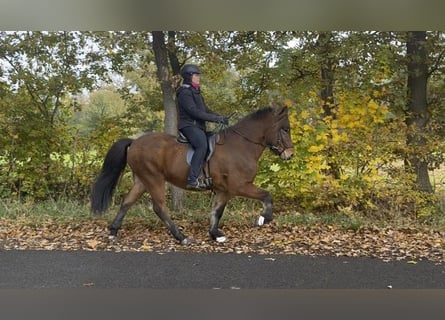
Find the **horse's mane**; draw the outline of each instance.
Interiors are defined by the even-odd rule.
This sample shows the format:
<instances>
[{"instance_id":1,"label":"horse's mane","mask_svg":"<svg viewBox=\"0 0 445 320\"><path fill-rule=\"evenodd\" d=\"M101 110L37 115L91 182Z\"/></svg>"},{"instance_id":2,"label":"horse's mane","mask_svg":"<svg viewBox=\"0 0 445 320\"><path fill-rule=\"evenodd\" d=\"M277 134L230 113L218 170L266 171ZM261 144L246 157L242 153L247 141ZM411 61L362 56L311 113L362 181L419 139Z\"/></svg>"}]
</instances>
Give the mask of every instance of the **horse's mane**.
<instances>
[{"instance_id":1,"label":"horse's mane","mask_svg":"<svg viewBox=\"0 0 445 320\"><path fill-rule=\"evenodd\" d=\"M260 109L259 109L247 115L238 121L236 125L239 124L252 121L260 120L264 118L268 115L273 111L273 108L271 107L265 107Z\"/></svg>"}]
</instances>

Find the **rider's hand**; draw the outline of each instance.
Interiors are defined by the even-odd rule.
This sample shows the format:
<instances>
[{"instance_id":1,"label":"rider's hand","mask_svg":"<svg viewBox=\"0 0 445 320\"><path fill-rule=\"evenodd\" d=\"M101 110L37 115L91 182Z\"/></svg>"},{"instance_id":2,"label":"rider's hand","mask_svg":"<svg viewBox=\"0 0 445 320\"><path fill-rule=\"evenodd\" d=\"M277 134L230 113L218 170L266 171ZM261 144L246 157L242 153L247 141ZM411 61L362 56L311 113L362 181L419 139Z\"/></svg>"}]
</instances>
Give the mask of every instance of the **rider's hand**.
<instances>
[{"instance_id":1,"label":"rider's hand","mask_svg":"<svg viewBox=\"0 0 445 320\"><path fill-rule=\"evenodd\" d=\"M218 123L220 123L224 125L228 125L229 123L229 118L224 116L219 116Z\"/></svg>"}]
</instances>

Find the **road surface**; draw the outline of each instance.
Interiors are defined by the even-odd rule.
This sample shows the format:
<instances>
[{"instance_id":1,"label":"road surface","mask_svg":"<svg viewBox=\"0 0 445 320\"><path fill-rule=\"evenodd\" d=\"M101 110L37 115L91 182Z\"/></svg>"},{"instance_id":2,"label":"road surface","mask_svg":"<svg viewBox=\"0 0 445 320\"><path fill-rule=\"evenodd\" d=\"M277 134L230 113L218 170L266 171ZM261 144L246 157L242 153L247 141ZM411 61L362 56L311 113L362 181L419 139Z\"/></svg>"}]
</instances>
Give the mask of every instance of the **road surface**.
<instances>
[{"instance_id":1,"label":"road surface","mask_svg":"<svg viewBox=\"0 0 445 320\"><path fill-rule=\"evenodd\" d=\"M434 262L420 261L412 264L407 261L389 262L368 258L318 257L279 255L252 255L222 254L133 252L41 251L0 251L0 319L68 320L91 319L210 319L214 320L225 319L261 320L266 319L405 319L442 319L444 314L445 290L436 290L445 288L445 266Z\"/></svg>"},{"instance_id":2,"label":"road surface","mask_svg":"<svg viewBox=\"0 0 445 320\"><path fill-rule=\"evenodd\" d=\"M445 289L445 266L434 262L424 261L407 261L387 262L371 258L315 257L292 255L264 255L183 253L129 252L47 251L0 251L0 289L29 288L137 288L162 289L341 289Z\"/></svg>"}]
</instances>

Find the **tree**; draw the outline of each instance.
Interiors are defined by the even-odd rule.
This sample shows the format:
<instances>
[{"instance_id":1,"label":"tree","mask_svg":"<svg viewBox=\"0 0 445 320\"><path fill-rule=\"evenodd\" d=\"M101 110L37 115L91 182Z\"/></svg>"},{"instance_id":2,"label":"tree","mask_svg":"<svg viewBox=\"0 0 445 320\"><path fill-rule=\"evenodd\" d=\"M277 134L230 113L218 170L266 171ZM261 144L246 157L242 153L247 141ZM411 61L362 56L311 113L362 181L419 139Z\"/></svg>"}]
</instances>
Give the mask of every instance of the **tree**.
<instances>
[{"instance_id":1,"label":"tree","mask_svg":"<svg viewBox=\"0 0 445 320\"><path fill-rule=\"evenodd\" d=\"M335 119L336 117L334 98L335 69L337 62L335 59L335 53L332 48L333 36L332 32L321 32L318 39L318 43L319 49L318 53L320 61L320 73L321 77L320 90L320 96L321 102L324 112L324 117L328 117L330 119ZM340 179L340 167L334 162L328 162L329 170L329 174L332 174L335 179ZM328 157L332 159L332 152L329 151Z\"/></svg>"},{"instance_id":2,"label":"tree","mask_svg":"<svg viewBox=\"0 0 445 320\"><path fill-rule=\"evenodd\" d=\"M173 42L171 39L169 43L170 47L168 51L165 41L165 33L162 31L152 31L153 40L152 45L155 57L158 78L160 82L165 113L165 132L175 135L177 134L177 115L175 94L176 92L175 87L173 83L169 65L169 54L170 56L170 60L175 67L176 71L179 72L177 58L174 54L173 47ZM176 209L180 209L183 207L184 193L181 189L171 185L172 198L173 202L173 207ZM170 39L174 37L174 33L170 32L169 35Z\"/></svg>"},{"instance_id":3,"label":"tree","mask_svg":"<svg viewBox=\"0 0 445 320\"><path fill-rule=\"evenodd\" d=\"M87 135L98 127L105 120L114 117L121 117L125 114L126 110L125 102L113 87L104 87L89 93L88 97L81 97L77 98L78 102L81 106L81 108L75 115L75 120L73 123L77 124L80 131L83 135Z\"/></svg>"},{"instance_id":4,"label":"tree","mask_svg":"<svg viewBox=\"0 0 445 320\"><path fill-rule=\"evenodd\" d=\"M160 82L162 95L163 95L163 102L165 114L165 132L176 135L177 133L177 118L176 114L175 87L173 84L171 72L170 73L169 54L165 41L165 34L161 31L152 31L153 39L152 44L157 70L157 75Z\"/></svg>"},{"instance_id":5,"label":"tree","mask_svg":"<svg viewBox=\"0 0 445 320\"><path fill-rule=\"evenodd\" d=\"M411 129L407 137L407 144L414 147L414 152L408 160L408 166L416 175L419 190L432 193L433 191L429 178L428 169L428 163L425 159L426 155L422 153L422 147L426 145L426 141L425 137L426 129L430 117L427 106L427 93L428 67L427 63L428 53L426 43L426 31L407 32L406 48L407 50L407 70L408 74L407 85L407 107L406 124Z\"/></svg>"},{"instance_id":6,"label":"tree","mask_svg":"<svg viewBox=\"0 0 445 320\"><path fill-rule=\"evenodd\" d=\"M332 32L321 32L318 39L320 62L321 85L320 92L320 97L324 112L324 116L329 116L335 118L335 112L332 111L335 106L334 101L334 87L335 77L334 79L336 61L335 60L335 54L332 48Z\"/></svg>"},{"instance_id":7,"label":"tree","mask_svg":"<svg viewBox=\"0 0 445 320\"><path fill-rule=\"evenodd\" d=\"M64 161L63 154L75 154L73 140L74 136L68 123L78 105L72 97L85 88L91 89L96 85L98 80L104 78L107 69L99 53L93 46L94 40L89 37L89 33L71 32L0 32L0 59L2 67L2 80L10 90L11 104L7 106L8 120L8 127L1 129L14 137L14 144L5 145L8 163L19 163L12 184L16 186L19 194L25 193L38 198L65 188L62 176Z\"/></svg>"}]
</instances>

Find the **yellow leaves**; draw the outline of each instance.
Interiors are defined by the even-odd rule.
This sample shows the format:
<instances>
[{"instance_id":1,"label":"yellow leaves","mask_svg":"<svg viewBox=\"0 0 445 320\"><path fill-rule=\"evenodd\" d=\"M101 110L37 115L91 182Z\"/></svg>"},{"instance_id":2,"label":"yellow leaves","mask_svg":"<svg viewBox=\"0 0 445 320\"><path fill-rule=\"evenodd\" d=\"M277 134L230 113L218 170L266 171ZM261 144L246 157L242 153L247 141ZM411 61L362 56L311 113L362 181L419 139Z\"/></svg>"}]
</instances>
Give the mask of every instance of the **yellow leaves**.
<instances>
[{"instance_id":1,"label":"yellow leaves","mask_svg":"<svg viewBox=\"0 0 445 320\"><path fill-rule=\"evenodd\" d=\"M358 208L371 213L378 212L386 201L394 201L392 193L387 190L388 164L393 163L394 155L393 150L404 145L404 137L399 123L385 121L391 118L387 107L378 103L379 92L374 92L369 95L363 95L357 91L337 92L331 114L327 116L319 101L317 92L312 92L305 96L310 105L302 107L295 103L290 121L292 128L292 137L298 157L287 163L276 162L272 159L264 162L263 171L259 176L264 180L256 179L279 196L288 197L301 197L304 208L317 209L347 207L351 205L351 213ZM402 178L397 178L394 183L405 189ZM417 206L416 210L420 212L422 206ZM271 171L277 174L271 176Z\"/></svg>"},{"instance_id":2,"label":"yellow leaves","mask_svg":"<svg viewBox=\"0 0 445 320\"><path fill-rule=\"evenodd\" d=\"M315 139L317 142L326 143L328 142L328 136L329 136L328 132L321 132L316 135Z\"/></svg>"},{"instance_id":3,"label":"yellow leaves","mask_svg":"<svg viewBox=\"0 0 445 320\"><path fill-rule=\"evenodd\" d=\"M273 164L269 167L272 172L278 172L281 168L279 164L275 163Z\"/></svg>"},{"instance_id":4,"label":"yellow leaves","mask_svg":"<svg viewBox=\"0 0 445 320\"><path fill-rule=\"evenodd\" d=\"M332 130L332 134L331 141L334 145L339 144L345 142L349 142L349 138L346 132L340 132L337 130Z\"/></svg>"},{"instance_id":5,"label":"yellow leaves","mask_svg":"<svg viewBox=\"0 0 445 320\"><path fill-rule=\"evenodd\" d=\"M312 153L316 153L322 150L323 150L324 146L322 145L312 145L314 146L310 146L308 149L309 152Z\"/></svg>"},{"instance_id":6,"label":"yellow leaves","mask_svg":"<svg viewBox=\"0 0 445 320\"><path fill-rule=\"evenodd\" d=\"M151 246L147 245L142 245L140 249L143 251L153 251L153 248Z\"/></svg>"},{"instance_id":7,"label":"yellow leaves","mask_svg":"<svg viewBox=\"0 0 445 320\"><path fill-rule=\"evenodd\" d=\"M144 241L144 242L140 248L141 251L153 251L153 247Z\"/></svg>"},{"instance_id":8,"label":"yellow leaves","mask_svg":"<svg viewBox=\"0 0 445 320\"><path fill-rule=\"evenodd\" d=\"M313 128L307 124L304 124L302 127L303 131L305 132L309 132L313 131Z\"/></svg>"},{"instance_id":9,"label":"yellow leaves","mask_svg":"<svg viewBox=\"0 0 445 320\"><path fill-rule=\"evenodd\" d=\"M324 158L322 155L312 155L307 158L307 163L311 166L313 166L318 163L322 163Z\"/></svg>"},{"instance_id":10,"label":"yellow leaves","mask_svg":"<svg viewBox=\"0 0 445 320\"><path fill-rule=\"evenodd\" d=\"M316 181L319 181L322 177L322 175L320 175L320 171L329 167L325 162L324 157L320 154L316 154L318 155L312 155L307 158L307 165L306 174L311 174L315 173L314 177Z\"/></svg>"},{"instance_id":11,"label":"yellow leaves","mask_svg":"<svg viewBox=\"0 0 445 320\"><path fill-rule=\"evenodd\" d=\"M303 110L300 115L301 120L302 119L306 119L309 118L310 115L308 111L307 110Z\"/></svg>"},{"instance_id":12,"label":"yellow leaves","mask_svg":"<svg viewBox=\"0 0 445 320\"><path fill-rule=\"evenodd\" d=\"M347 129L357 129L366 130L384 122L388 113L388 109L386 106L380 105L374 100L368 96L359 96L353 93L347 96L345 95L338 95L338 106L335 112L336 114L336 120L333 124L332 128L336 128L339 127Z\"/></svg>"},{"instance_id":13,"label":"yellow leaves","mask_svg":"<svg viewBox=\"0 0 445 320\"><path fill-rule=\"evenodd\" d=\"M293 106L294 105L294 101L290 99L285 99L284 102L284 106L289 107Z\"/></svg>"}]
</instances>

